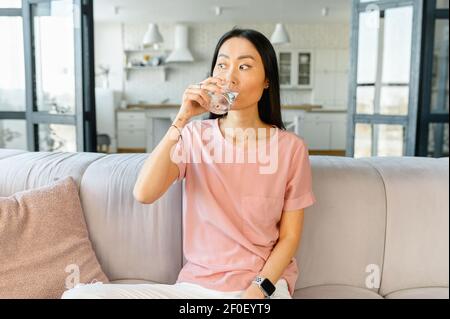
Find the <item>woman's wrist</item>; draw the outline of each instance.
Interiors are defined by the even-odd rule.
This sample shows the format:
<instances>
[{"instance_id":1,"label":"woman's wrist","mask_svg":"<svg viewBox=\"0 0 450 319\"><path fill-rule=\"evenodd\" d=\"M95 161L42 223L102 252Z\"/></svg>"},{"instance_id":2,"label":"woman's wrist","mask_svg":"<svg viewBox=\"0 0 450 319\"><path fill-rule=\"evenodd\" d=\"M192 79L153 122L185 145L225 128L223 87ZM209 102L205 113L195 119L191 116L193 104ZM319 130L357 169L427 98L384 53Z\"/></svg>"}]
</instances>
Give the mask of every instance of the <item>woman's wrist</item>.
<instances>
[{"instance_id":1,"label":"woman's wrist","mask_svg":"<svg viewBox=\"0 0 450 319\"><path fill-rule=\"evenodd\" d=\"M173 122L172 121L172 125L174 125L180 129L181 129L187 124L190 119L190 117L184 114L178 114L175 118Z\"/></svg>"},{"instance_id":2,"label":"woman's wrist","mask_svg":"<svg viewBox=\"0 0 450 319\"><path fill-rule=\"evenodd\" d=\"M265 296L264 292L263 292L261 287L253 283L251 285L252 289L253 289L264 298L265 298Z\"/></svg>"},{"instance_id":3,"label":"woman's wrist","mask_svg":"<svg viewBox=\"0 0 450 319\"><path fill-rule=\"evenodd\" d=\"M185 125L186 125L190 118L188 116L179 113L175 118L170 127L169 130L168 134L169 134L171 140L179 141L178 140L183 137L182 136L181 132Z\"/></svg>"},{"instance_id":4,"label":"woman's wrist","mask_svg":"<svg viewBox=\"0 0 450 319\"><path fill-rule=\"evenodd\" d=\"M261 289L256 285L252 283L244 292L241 296L241 298L248 299L265 299L265 296Z\"/></svg>"}]
</instances>

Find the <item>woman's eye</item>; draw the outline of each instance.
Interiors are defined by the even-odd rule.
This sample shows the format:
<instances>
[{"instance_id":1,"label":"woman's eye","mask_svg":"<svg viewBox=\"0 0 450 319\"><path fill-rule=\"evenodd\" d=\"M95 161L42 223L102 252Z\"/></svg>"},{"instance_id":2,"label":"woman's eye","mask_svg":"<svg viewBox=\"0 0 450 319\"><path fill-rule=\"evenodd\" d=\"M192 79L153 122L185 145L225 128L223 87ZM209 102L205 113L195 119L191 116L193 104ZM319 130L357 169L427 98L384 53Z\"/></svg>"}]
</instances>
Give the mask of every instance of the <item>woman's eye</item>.
<instances>
[{"instance_id":1,"label":"woman's eye","mask_svg":"<svg viewBox=\"0 0 450 319\"><path fill-rule=\"evenodd\" d=\"M245 70L246 69L250 68L250 66L248 65L241 65L240 68ZM226 67L225 66L225 64L221 63L219 63L218 62L217 67L222 68ZM245 68L242 68L243 67Z\"/></svg>"}]
</instances>

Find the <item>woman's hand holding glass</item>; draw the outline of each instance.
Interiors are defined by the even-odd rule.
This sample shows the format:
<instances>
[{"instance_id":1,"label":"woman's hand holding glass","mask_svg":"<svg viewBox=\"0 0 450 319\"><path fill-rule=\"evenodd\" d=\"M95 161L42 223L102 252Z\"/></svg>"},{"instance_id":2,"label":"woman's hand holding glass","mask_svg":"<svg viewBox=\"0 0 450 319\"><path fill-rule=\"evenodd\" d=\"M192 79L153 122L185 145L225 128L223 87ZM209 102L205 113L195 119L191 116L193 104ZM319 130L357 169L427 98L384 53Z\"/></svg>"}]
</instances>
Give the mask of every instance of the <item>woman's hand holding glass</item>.
<instances>
[{"instance_id":1,"label":"woman's hand holding glass","mask_svg":"<svg viewBox=\"0 0 450 319\"><path fill-rule=\"evenodd\" d=\"M211 111L209 108L212 98L210 94L215 94L220 95L227 92L226 88L224 88L225 81L219 78L210 77L199 83L191 85L184 91L182 104L179 111L179 115L189 118Z\"/></svg>"}]
</instances>

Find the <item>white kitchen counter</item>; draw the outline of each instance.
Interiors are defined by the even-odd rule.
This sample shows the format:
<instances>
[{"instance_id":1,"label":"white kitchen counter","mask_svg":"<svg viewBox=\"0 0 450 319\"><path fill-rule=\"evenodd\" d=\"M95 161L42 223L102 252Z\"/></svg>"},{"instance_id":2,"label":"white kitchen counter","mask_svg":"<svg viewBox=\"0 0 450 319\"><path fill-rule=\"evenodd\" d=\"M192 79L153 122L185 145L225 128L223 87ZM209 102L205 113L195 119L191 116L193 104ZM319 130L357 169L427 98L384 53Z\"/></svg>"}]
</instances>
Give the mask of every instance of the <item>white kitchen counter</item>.
<instances>
[{"instance_id":1,"label":"white kitchen counter","mask_svg":"<svg viewBox=\"0 0 450 319\"><path fill-rule=\"evenodd\" d=\"M346 114L346 110L324 110L316 108L298 107L282 107L282 117L287 129L304 138L310 150L345 150ZM145 149L147 153L152 151L163 137L178 113L179 105L162 106L139 108L117 109L118 133L118 148L122 150L133 149ZM208 112L193 118L196 119L203 119L207 118Z\"/></svg>"}]
</instances>

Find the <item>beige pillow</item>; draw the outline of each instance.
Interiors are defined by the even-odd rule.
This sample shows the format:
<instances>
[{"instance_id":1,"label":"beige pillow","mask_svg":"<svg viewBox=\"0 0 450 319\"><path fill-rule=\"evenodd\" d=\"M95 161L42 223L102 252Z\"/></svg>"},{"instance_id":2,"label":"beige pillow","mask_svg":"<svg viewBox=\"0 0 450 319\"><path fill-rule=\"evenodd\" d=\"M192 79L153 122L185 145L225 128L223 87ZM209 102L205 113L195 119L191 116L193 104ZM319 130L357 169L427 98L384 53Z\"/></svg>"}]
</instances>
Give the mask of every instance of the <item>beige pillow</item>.
<instances>
[{"instance_id":1,"label":"beige pillow","mask_svg":"<svg viewBox=\"0 0 450 319\"><path fill-rule=\"evenodd\" d=\"M60 298L64 291L78 283L107 282L107 278L101 269L90 242L76 184L72 177L67 177L51 185L17 193L9 197L0 197L0 298Z\"/></svg>"}]
</instances>

